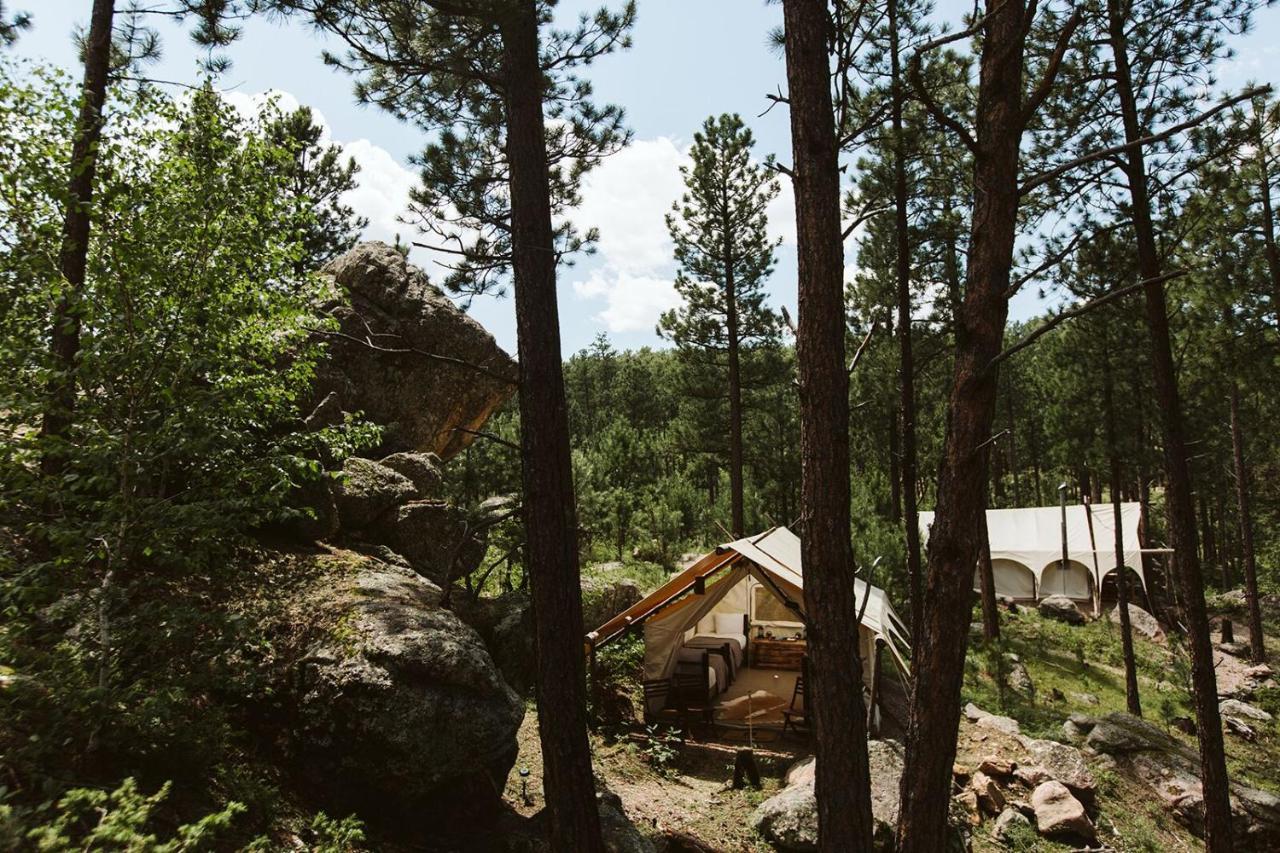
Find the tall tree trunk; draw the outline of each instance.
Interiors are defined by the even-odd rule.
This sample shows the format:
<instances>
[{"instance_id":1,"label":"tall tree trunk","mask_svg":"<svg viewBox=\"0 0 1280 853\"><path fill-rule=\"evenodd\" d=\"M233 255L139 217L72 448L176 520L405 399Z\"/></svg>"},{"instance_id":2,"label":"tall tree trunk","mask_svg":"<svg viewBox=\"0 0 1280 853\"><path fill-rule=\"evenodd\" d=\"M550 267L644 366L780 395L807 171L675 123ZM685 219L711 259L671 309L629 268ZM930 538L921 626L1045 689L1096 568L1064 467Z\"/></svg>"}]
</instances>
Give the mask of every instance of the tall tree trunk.
<instances>
[{"instance_id":1,"label":"tall tree trunk","mask_svg":"<svg viewBox=\"0 0 1280 853\"><path fill-rule=\"evenodd\" d=\"M935 521L931 529L923 607L924 621L916 633L913 660L913 679L897 846L901 853L931 853L947 848L948 814L972 596L972 575L980 550L987 481L986 454L979 449L990 437L995 412L998 371L991 366L1002 347L1019 203L1017 180L1020 144L1025 121L1022 110L1026 9L1024 0L989 0L978 88L973 206L966 292L957 320L955 365L937 493Z\"/></svg>"},{"instance_id":2,"label":"tall tree trunk","mask_svg":"<svg viewBox=\"0 0 1280 853\"><path fill-rule=\"evenodd\" d=\"M1006 397L1006 408L1009 427L1008 442L1008 466L1012 472L1013 480L1013 494L1014 504L1017 508L1022 506L1022 492L1019 459L1017 453L1017 437L1018 431L1016 426L1014 390L1011 386Z\"/></svg>"},{"instance_id":3,"label":"tall tree trunk","mask_svg":"<svg viewBox=\"0 0 1280 853\"><path fill-rule=\"evenodd\" d=\"M1253 537L1249 478L1240 413L1240 394L1238 385L1233 381L1231 389L1230 404L1234 475L1236 486L1236 499L1239 518L1240 536L1246 597L1248 607L1251 654L1254 663L1263 663L1266 658L1257 583L1257 571Z\"/></svg>"},{"instance_id":4,"label":"tall tree trunk","mask_svg":"<svg viewBox=\"0 0 1280 853\"><path fill-rule=\"evenodd\" d=\"M808 622L810 672L814 682L815 781L820 849L832 851L871 850L872 824L861 661L859 656L853 556L850 537L849 382L845 362L845 316L838 149L831 92L827 35L830 24L826 0L784 0L786 70L789 89L798 249L799 285L797 351L800 390L804 593Z\"/></svg>"},{"instance_id":5,"label":"tall tree trunk","mask_svg":"<svg viewBox=\"0 0 1280 853\"><path fill-rule=\"evenodd\" d=\"M66 461L65 449L56 443L65 440L73 419L76 400L77 364L80 348L81 312L85 285L98 147L104 122L104 108L110 68L114 6L113 0L94 0L84 55L84 71L80 105L71 156L70 174L58 266L63 283L53 309L50 341L54 371L47 388L48 398L42 420L41 436L55 441L53 446L44 446L40 469L46 476L61 473Z\"/></svg>"},{"instance_id":6,"label":"tall tree trunk","mask_svg":"<svg viewBox=\"0 0 1280 853\"><path fill-rule=\"evenodd\" d=\"M902 74L899 40L898 0L889 0L888 8L891 72L891 121L893 137L893 183L895 218L895 270L900 367L899 371L902 421L901 462L902 490L912 632L923 623L922 604L921 555L917 500L917 454L914 367L911 315L911 254L908 213L908 194L905 140L903 130L903 111L905 96Z\"/></svg>"},{"instance_id":7,"label":"tall tree trunk","mask_svg":"<svg viewBox=\"0 0 1280 853\"><path fill-rule=\"evenodd\" d=\"M1196 553L1194 505L1171 342L1167 306L1148 193L1143 148L1135 147L1125 155L1140 276L1146 281L1144 293L1159 416L1161 425L1167 478L1166 493L1170 523L1170 543L1176 554L1177 579L1182 601L1192 659L1192 684L1197 716L1202 778L1205 801L1205 844L1210 853L1233 849L1227 775L1213 658L1200 564ZM1124 16L1120 0L1107 1L1116 90L1120 100L1126 140L1133 143L1143 136L1131 78Z\"/></svg>"},{"instance_id":8,"label":"tall tree trunk","mask_svg":"<svg viewBox=\"0 0 1280 853\"><path fill-rule=\"evenodd\" d=\"M536 663L536 689L544 772L544 787L552 849L594 852L603 850L587 731L585 666L581 643L583 628L576 517L556 291L556 268L543 109L542 71L540 66L537 2L525 0L502 22L503 70L506 84L507 156L509 164L514 285L519 361L525 557L531 580Z\"/></svg>"},{"instance_id":9,"label":"tall tree trunk","mask_svg":"<svg viewBox=\"0 0 1280 853\"><path fill-rule=\"evenodd\" d=\"M1121 467L1115 419L1113 377L1108 345L1103 361L1104 371L1104 394L1106 439L1110 468L1110 487L1114 519L1114 540L1116 564L1121 568L1116 569L1118 605L1125 675L1127 710L1135 716L1142 716L1135 660L1129 609L1128 583L1123 534L1123 523L1121 511Z\"/></svg>"},{"instance_id":10,"label":"tall tree trunk","mask_svg":"<svg viewBox=\"0 0 1280 853\"><path fill-rule=\"evenodd\" d=\"M1273 311L1280 326L1280 249L1277 245L1275 219L1271 195L1271 187L1268 157L1269 152L1265 132L1264 113L1258 112L1255 105L1258 132L1255 144L1259 170L1259 187L1263 216L1263 232L1265 252L1272 287Z\"/></svg>"},{"instance_id":11,"label":"tall tree trunk","mask_svg":"<svg viewBox=\"0 0 1280 853\"><path fill-rule=\"evenodd\" d=\"M733 267L731 259L726 266L725 292L727 313L730 446L731 525L734 536L740 538L745 536L743 462L743 426L739 320Z\"/></svg>"},{"instance_id":12,"label":"tall tree trunk","mask_svg":"<svg viewBox=\"0 0 1280 853\"><path fill-rule=\"evenodd\" d=\"M901 461L901 439L900 435L901 413L899 405L890 405L887 410L889 415L888 427L889 469L890 495L890 520L896 524L901 522L903 518Z\"/></svg>"},{"instance_id":13,"label":"tall tree trunk","mask_svg":"<svg viewBox=\"0 0 1280 853\"><path fill-rule=\"evenodd\" d=\"M978 566L980 580L984 638L989 643L1000 638L999 611L994 579L994 574L989 541L989 534L984 511L984 517L981 526L981 547Z\"/></svg>"}]
</instances>

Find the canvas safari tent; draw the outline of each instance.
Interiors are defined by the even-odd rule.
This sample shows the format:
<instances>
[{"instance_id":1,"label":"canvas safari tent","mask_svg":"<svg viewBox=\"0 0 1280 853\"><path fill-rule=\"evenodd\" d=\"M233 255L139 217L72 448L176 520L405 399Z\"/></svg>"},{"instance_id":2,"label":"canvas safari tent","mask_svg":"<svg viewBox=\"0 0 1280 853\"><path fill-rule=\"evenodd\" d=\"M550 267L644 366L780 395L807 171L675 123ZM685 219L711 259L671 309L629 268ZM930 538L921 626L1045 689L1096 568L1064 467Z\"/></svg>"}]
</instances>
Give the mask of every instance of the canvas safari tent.
<instances>
[{"instance_id":1,"label":"canvas safari tent","mask_svg":"<svg viewBox=\"0 0 1280 853\"><path fill-rule=\"evenodd\" d=\"M1042 507L988 510L986 514L993 574L997 595L1021 601L1034 601L1057 593L1099 608L1102 585L1119 567L1115 552L1116 517L1111 504L1066 506L1067 562L1063 567L1062 507ZM1143 554L1168 554L1168 549L1145 548L1142 543L1144 529L1140 503L1128 502L1120 505L1125 565L1135 573L1145 594L1147 583ZM926 541L935 515L931 512L921 512L920 527ZM980 572L975 566L974 589L980 589Z\"/></svg>"},{"instance_id":2,"label":"canvas safari tent","mask_svg":"<svg viewBox=\"0 0 1280 853\"><path fill-rule=\"evenodd\" d=\"M804 586L800 539L786 527L774 527L761 534L725 544L707 554L641 600L586 635L589 654L630 631L641 631L644 641L644 677L647 682L671 677L678 665L682 648L697 636L739 637L745 647L759 631L775 631L781 636L803 628ZM887 659L904 679L907 674L909 649L907 632L884 591L855 578L858 609L863 614L858 629L865 685L875 681L877 667L882 666L880 650L887 650ZM752 665L749 653L745 665Z\"/></svg>"}]
</instances>

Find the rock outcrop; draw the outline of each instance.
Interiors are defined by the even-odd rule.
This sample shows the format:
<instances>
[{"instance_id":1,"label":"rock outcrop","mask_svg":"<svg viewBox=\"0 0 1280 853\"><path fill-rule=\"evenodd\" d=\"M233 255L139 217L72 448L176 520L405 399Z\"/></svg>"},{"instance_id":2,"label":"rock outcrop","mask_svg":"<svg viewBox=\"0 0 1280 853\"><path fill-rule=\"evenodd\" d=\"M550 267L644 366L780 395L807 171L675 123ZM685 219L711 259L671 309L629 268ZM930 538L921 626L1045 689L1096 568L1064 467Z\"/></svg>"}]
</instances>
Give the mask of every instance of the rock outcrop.
<instances>
[{"instance_id":1,"label":"rock outcrop","mask_svg":"<svg viewBox=\"0 0 1280 853\"><path fill-rule=\"evenodd\" d=\"M475 437L464 430L479 428L515 391L516 365L480 324L460 310L394 248L381 242L366 242L326 265L325 270L342 292L326 308L340 324L335 333L323 333L329 350L319 367L314 399L329 409L363 413L364 417L384 427L382 455L403 451L431 452L446 460L465 448Z\"/></svg>"},{"instance_id":2,"label":"rock outcrop","mask_svg":"<svg viewBox=\"0 0 1280 853\"><path fill-rule=\"evenodd\" d=\"M1203 833L1204 803L1203 788L1198 775L1200 761L1196 751L1147 721L1117 712L1098 719L1089 732L1086 743L1095 750L1111 755L1119 765L1144 782L1179 823L1198 835ZM1234 781L1229 787L1233 818L1232 825L1238 848L1250 850L1273 850L1280 846L1280 797Z\"/></svg>"},{"instance_id":3,"label":"rock outcrop","mask_svg":"<svg viewBox=\"0 0 1280 853\"><path fill-rule=\"evenodd\" d=\"M756 829L778 849L785 851L817 851L817 805L814 795L813 758L798 763L788 773L788 786L756 808L752 820ZM899 783L903 769L904 755L901 745L893 741L870 740L868 746L875 850L880 851L891 849L900 806Z\"/></svg>"},{"instance_id":4,"label":"rock outcrop","mask_svg":"<svg viewBox=\"0 0 1280 853\"><path fill-rule=\"evenodd\" d=\"M495 808L517 752L516 733L525 712L521 701L500 676L479 636L451 613L439 608L440 588L402 567L345 552L350 559L293 606L327 627L311 644L297 671L296 723L291 734L298 767L321 800L335 808L359 809L361 813L398 819L473 814Z\"/></svg>"}]
</instances>

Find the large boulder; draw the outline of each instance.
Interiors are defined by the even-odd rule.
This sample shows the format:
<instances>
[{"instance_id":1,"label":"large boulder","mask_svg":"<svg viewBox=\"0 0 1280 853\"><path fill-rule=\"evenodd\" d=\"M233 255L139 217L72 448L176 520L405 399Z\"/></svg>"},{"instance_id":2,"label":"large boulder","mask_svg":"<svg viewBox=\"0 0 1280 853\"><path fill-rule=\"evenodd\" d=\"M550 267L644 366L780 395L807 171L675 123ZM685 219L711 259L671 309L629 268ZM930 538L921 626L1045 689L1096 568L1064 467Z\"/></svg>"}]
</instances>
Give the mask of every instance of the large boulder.
<instances>
[{"instance_id":1,"label":"large boulder","mask_svg":"<svg viewBox=\"0 0 1280 853\"><path fill-rule=\"evenodd\" d=\"M584 625L587 630L592 630L641 600L642 594L638 585L629 579L582 578L583 617Z\"/></svg>"},{"instance_id":2,"label":"large boulder","mask_svg":"<svg viewBox=\"0 0 1280 853\"><path fill-rule=\"evenodd\" d=\"M341 528L348 530L360 530L371 524L392 507L412 499L417 492L411 481L391 468L368 459L354 457L346 460L339 478L335 483L334 490Z\"/></svg>"},{"instance_id":3,"label":"large boulder","mask_svg":"<svg viewBox=\"0 0 1280 853\"><path fill-rule=\"evenodd\" d=\"M414 497L421 499L440 498L443 479L441 458L433 453L400 452L388 456L380 460L380 464L396 472L411 481L416 491Z\"/></svg>"},{"instance_id":4,"label":"large boulder","mask_svg":"<svg viewBox=\"0 0 1280 853\"><path fill-rule=\"evenodd\" d=\"M454 579L468 575L479 567L487 550L486 530L476 523L472 515L443 501L416 500L402 504L383 514L369 532L372 539L404 557L419 574L440 585L447 585Z\"/></svg>"},{"instance_id":5,"label":"large boulder","mask_svg":"<svg viewBox=\"0 0 1280 853\"><path fill-rule=\"evenodd\" d=\"M1128 606L1129 620L1132 629L1153 641L1159 642L1164 640L1164 632L1155 616L1139 606L1130 603ZM1118 625L1120 621L1120 610L1118 606L1109 612L1108 617L1110 621Z\"/></svg>"},{"instance_id":6,"label":"large boulder","mask_svg":"<svg viewBox=\"0 0 1280 853\"><path fill-rule=\"evenodd\" d=\"M296 722L290 727L296 768L330 808L397 820L483 813L498 807L505 779L517 755L516 733L524 714L523 704L501 678L478 635L449 612L439 608L440 589L407 569L345 552L350 559L290 607L326 628L316 637L297 667Z\"/></svg>"},{"instance_id":7,"label":"large boulder","mask_svg":"<svg viewBox=\"0 0 1280 853\"><path fill-rule=\"evenodd\" d=\"M1066 786L1055 780L1040 783L1031 794L1031 805L1035 813L1037 828L1041 834L1049 836L1065 836L1083 840L1092 843L1096 841L1096 833L1083 805Z\"/></svg>"},{"instance_id":8,"label":"large boulder","mask_svg":"<svg viewBox=\"0 0 1280 853\"><path fill-rule=\"evenodd\" d=\"M1085 624L1086 619L1073 600L1063 595L1051 595L1038 602L1038 611L1043 616L1075 625Z\"/></svg>"},{"instance_id":9,"label":"large boulder","mask_svg":"<svg viewBox=\"0 0 1280 853\"><path fill-rule=\"evenodd\" d=\"M322 333L329 349L318 370L313 398L318 402L335 393L341 411L356 412L384 427L383 452L430 451L447 460L474 440L466 430L478 430L493 412L511 396L516 386L516 365L480 324L463 312L397 250L382 242L361 243L323 268L341 292L325 309L338 321L337 333Z\"/></svg>"},{"instance_id":10,"label":"large boulder","mask_svg":"<svg viewBox=\"0 0 1280 853\"><path fill-rule=\"evenodd\" d=\"M531 600L526 592L515 590L494 598L484 598L473 600L466 596L454 595L453 608L459 617L479 633L507 683L520 694L528 694L534 686L535 665Z\"/></svg>"},{"instance_id":11,"label":"large boulder","mask_svg":"<svg viewBox=\"0 0 1280 853\"><path fill-rule=\"evenodd\" d=\"M817 802L814 795L814 759L806 759L789 770L787 787L760 805L753 814L752 821L757 830L780 851L817 851ZM901 745L893 741L870 740L868 744L875 851L891 850L900 807L899 786L905 754Z\"/></svg>"}]
</instances>

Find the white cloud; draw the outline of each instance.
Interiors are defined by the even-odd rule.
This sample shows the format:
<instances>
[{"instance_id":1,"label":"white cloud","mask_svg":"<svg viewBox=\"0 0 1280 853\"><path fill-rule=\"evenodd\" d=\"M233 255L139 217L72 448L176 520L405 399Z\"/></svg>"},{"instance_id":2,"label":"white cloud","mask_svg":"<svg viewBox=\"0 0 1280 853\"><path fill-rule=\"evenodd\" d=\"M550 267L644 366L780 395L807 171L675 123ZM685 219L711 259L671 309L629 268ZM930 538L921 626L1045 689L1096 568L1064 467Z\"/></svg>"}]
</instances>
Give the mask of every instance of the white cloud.
<instances>
[{"instance_id":1,"label":"white cloud","mask_svg":"<svg viewBox=\"0 0 1280 853\"><path fill-rule=\"evenodd\" d=\"M596 315L596 319L603 323L610 332L653 332L661 313L676 306L680 301L670 277L661 277L637 275L611 267L592 271L586 281L575 282L573 288L578 297L585 299L606 299L606 307Z\"/></svg>"},{"instance_id":2,"label":"white cloud","mask_svg":"<svg viewBox=\"0 0 1280 853\"><path fill-rule=\"evenodd\" d=\"M365 230L365 238L394 243L397 234L403 235L406 242L412 239L414 229L397 220L406 212L409 201L409 191L417 183L417 176L393 157L389 152L366 139L360 139L342 145L344 154L353 157L361 169L356 177L358 184L356 188L346 193L343 200L370 221Z\"/></svg>"},{"instance_id":3,"label":"white cloud","mask_svg":"<svg viewBox=\"0 0 1280 853\"><path fill-rule=\"evenodd\" d=\"M605 306L594 316L612 332L653 330L661 312L680 303L672 283L675 276L673 249L664 218L685 190L679 168L690 163L688 148L665 136L637 141L602 164L583 182L583 202L571 215L579 228L598 227L601 233L598 248L599 266L591 271L587 279L574 282L574 292L582 300L604 300ZM768 207L771 234L787 243L795 243L794 209L790 183L784 180L778 197Z\"/></svg>"}]
</instances>

